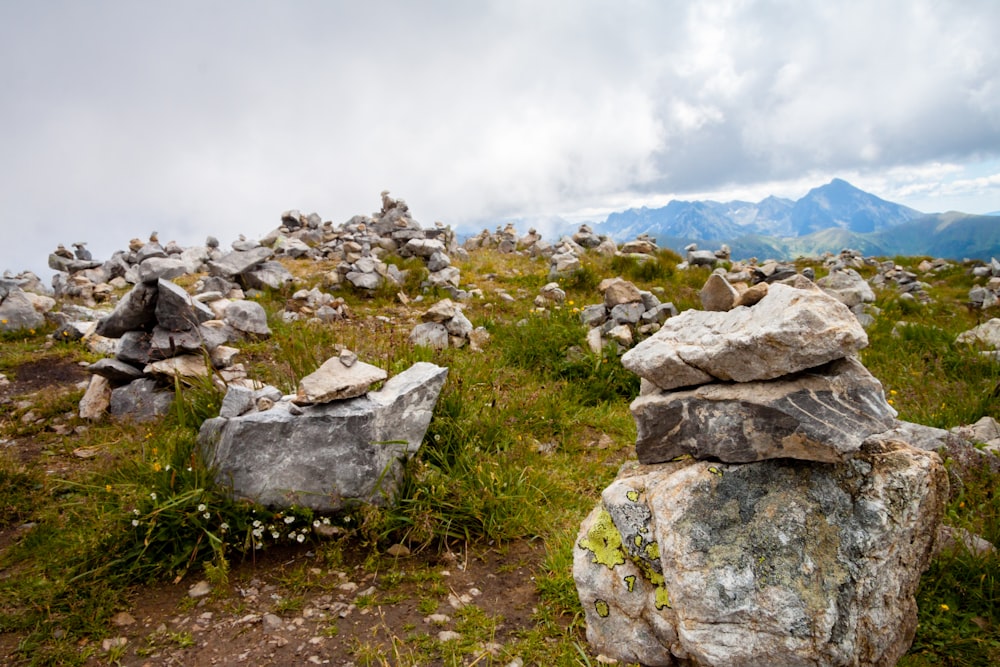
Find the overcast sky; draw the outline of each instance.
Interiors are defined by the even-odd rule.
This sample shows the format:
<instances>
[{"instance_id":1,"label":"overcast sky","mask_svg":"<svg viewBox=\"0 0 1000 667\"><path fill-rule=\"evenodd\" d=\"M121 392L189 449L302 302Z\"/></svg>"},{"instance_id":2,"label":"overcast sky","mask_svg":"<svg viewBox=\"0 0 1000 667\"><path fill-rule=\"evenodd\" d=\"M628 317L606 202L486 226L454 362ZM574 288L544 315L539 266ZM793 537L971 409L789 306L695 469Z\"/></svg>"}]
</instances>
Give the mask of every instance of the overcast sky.
<instances>
[{"instance_id":1,"label":"overcast sky","mask_svg":"<svg viewBox=\"0 0 1000 667\"><path fill-rule=\"evenodd\" d=\"M383 188L404 199L421 224L494 225L506 218L551 215L593 221L630 206L663 206L670 198L760 199L769 194L796 198L838 176L879 196L929 212L954 209L978 214L1000 209L1000 3L995 0L943 2L903 0L737 2L534 0L472 1L112 1L0 0L0 269L45 271L47 254L58 244L85 240L98 259L157 229L161 240L200 245L210 233L227 245L241 233L257 238L276 226L282 210L296 208L338 223L377 210Z\"/></svg>"}]
</instances>

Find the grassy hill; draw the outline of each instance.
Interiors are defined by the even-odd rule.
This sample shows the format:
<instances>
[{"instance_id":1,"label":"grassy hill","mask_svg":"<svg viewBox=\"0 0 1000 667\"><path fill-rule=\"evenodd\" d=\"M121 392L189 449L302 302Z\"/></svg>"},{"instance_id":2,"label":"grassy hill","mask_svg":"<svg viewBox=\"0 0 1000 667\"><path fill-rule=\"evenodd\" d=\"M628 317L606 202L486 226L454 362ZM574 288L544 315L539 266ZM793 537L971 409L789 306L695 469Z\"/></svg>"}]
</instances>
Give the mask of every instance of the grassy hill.
<instances>
[{"instance_id":1,"label":"grassy hill","mask_svg":"<svg viewBox=\"0 0 1000 667\"><path fill-rule=\"evenodd\" d=\"M664 250L649 264L587 255L581 272L559 281L568 295L564 305L539 311L532 300L548 279L548 263L485 249L459 265L463 283L484 292L466 306L466 317L492 334L485 350L413 348L406 336L441 292L411 293L405 303L388 289L374 295L342 290L352 317L335 323L285 322L281 315L291 294L273 292L260 295L274 335L242 346L242 359L253 377L288 392L343 344L393 375L416 361L431 361L451 369L432 422L395 507L363 508L325 519L300 510L285 514L229 499L197 456L192 441L202 420L217 413L223 395L209 384L177 388L177 409L157 424L83 423L74 413L82 392L77 364L98 358L79 343L52 342L46 330L5 336L0 343L0 371L12 381L0 398L0 647L9 649L11 664L112 664L170 650L188 664L210 664L195 636L116 628L111 619L176 582L210 581L216 589L209 601L220 619L267 612L289 619L340 593L337 571L364 582L352 618L324 620L326 648L360 664L507 664L517 656L526 664L589 665L599 661L587 648L570 568L577 527L624 461L634 457L635 428L628 406L639 390L637 378L623 369L614 350L588 352L578 310L600 300L599 280L618 274L683 309L695 307L709 269L677 270L678 255ZM884 386L902 419L947 428L1000 414L997 365L953 340L983 317L961 305L972 281L963 266L927 278L934 303L922 307L902 300L891 290L877 293L880 309L862 360ZM904 665L984 665L1000 661L1000 561L996 554L943 553L921 583L918 637ZM994 493L996 480L985 474L956 488L945 520L1000 545L1000 497ZM464 559L466 567L489 562L511 601L486 610L474 604L457 611L448 602ZM424 615L439 611L453 615L462 639L445 642L426 624L397 612L404 607ZM301 287L320 286L333 264L287 260ZM241 592L264 579L281 595L250 610ZM257 521L275 529L262 557L246 546ZM184 594L163 616L197 616L196 602ZM282 526L318 524L299 545ZM100 650L103 638L131 631L129 644ZM271 641L248 626L239 645ZM51 384L31 384L43 368L58 369ZM767 241L750 239L760 257L769 256ZM415 554L409 561L391 553L398 544ZM832 233L825 241L857 247Z\"/></svg>"}]
</instances>

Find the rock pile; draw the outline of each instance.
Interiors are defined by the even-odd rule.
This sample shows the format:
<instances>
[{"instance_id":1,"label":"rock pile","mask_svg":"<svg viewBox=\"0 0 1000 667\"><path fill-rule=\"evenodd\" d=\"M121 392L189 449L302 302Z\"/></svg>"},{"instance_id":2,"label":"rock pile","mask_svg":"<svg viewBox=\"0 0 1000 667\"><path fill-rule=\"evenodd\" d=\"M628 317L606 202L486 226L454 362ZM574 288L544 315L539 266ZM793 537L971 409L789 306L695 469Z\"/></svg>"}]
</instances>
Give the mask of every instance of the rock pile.
<instances>
[{"instance_id":1,"label":"rock pile","mask_svg":"<svg viewBox=\"0 0 1000 667\"><path fill-rule=\"evenodd\" d=\"M804 280L802 289L774 283L756 305L724 311L688 311L666 321L659 331L622 356L623 365L642 377L642 393L631 406L638 428L638 464L626 465L582 525L574 552L574 575L586 615L588 640L599 652L622 661L654 665L892 665L907 650L916 627L915 589L929 560L948 491L947 475L937 454L916 449L897 438L878 438L897 423L879 384L852 355L868 342L863 328L844 304Z\"/></svg>"},{"instance_id":2,"label":"rock pile","mask_svg":"<svg viewBox=\"0 0 1000 667\"><path fill-rule=\"evenodd\" d=\"M992 257L988 265L973 268L973 275L978 278L986 278L985 285L974 285L969 292L969 302L974 308L985 309L997 306L1000 302L1000 261Z\"/></svg>"},{"instance_id":3,"label":"rock pile","mask_svg":"<svg viewBox=\"0 0 1000 667\"><path fill-rule=\"evenodd\" d=\"M326 361L316 372L302 379L295 396L284 396L271 386L255 391L245 387L231 386L224 400L220 416L203 422L197 443L220 481L230 486L235 497L247 499L275 508L308 507L319 512L332 512L362 503L383 504L391 502L401 481L404 461L417 453L431 419L434 407L447 376L448 369L422 362L389 379L378 391L368 391L372 384L386 379L385 371L358 360L352 352L346 350Z\"/></svg>"},{"instance_id":4,"label":"rock pile","mask_svg":"<svg viewBox=\"0 0 1000 667\"><path fill-rule=\"evenodd\" d=\"M238 383L246 377L244 369L233 361L238 351L227 344L249 337L262 337L270 334L263 308L254 302L224 298L219 291L208 291L193 297L183 288L168 280L161 278L146 282L140 282L120 300L114 310L100 319L93 327L92 336L118 340L113 346L114 357L100 360L88 368L94 375L80 405L81 418L97 419L109 409L112 415L130 417L138 421L150 419L164 412L172 401L172 391L162 392L157 388L174 380L211 377L223 383ZM218 281L206 280L203 284L214 285Z\"/></svg>"},{"instance_id":5,"label":"rock pile","mask_svg":"<svg viewBox=\"0 0 1000 667\"><path fill-rule=\"evenodd\" d=\"M585 306L580 313L581 321L589 327L587 337L588 347L599 355L607 342L612 341L622 349L630 349L638 336L655 332L666 319L677 314L677 310L672 303L661 303L657 296L651 292L639 289L632 283L618 277L604 280L597 286L603 297L602 303Z\"/></svg>"},{"instance_id":6,"label":"rock pile","mask_svg":"<svg viewBox=\"0 0 1000 667\"><path fill-rule=\"evenodd\" d=\"M444 350L449 347L460 348L470 343L472 350L481 350L489 339L489 334L484 327L474 327L462 311L461 306L448 299L443 299L432 306L421 316L422 322L413 329L409 337L410 344Z\"/></svg>"},{"instance_id":7,"label":"rock pile","mask_svg":"<svg viewBox=\"0 0 1000 667\"><path fill-rule=\"evenodd\" d=\"M46 322L44 313L50 310L55 305L55 301L50 297L23 290L19 280L0 278L0 332L18 331L36 329L42 326Z\"/></svg>"}]
</instances>

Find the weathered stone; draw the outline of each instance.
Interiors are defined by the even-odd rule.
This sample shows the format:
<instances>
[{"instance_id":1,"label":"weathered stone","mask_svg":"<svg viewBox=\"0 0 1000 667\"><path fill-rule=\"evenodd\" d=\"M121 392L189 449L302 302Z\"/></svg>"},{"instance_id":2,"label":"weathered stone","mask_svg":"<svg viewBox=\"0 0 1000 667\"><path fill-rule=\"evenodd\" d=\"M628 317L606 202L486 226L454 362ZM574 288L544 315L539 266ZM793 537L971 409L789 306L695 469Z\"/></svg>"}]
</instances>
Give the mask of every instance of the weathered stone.
<instances>
[{"instance_id":1,"label":"weathered stone","mask_svg":"<svg viewBox=\"0 0 1000 667\"><path fill-rule=\"evenodd\" d=\"M610 319L618 324L634 324L638 323L644 311L643 306L641 302L631 302L629 303L623 303L616 305L610 309Z\"/></svg>"},{"instance_id":2,"label":"weathered stone","mask_svg":"<svg viewBox=\"0 0 1000 667\"><path fill-rule=\"evenodd\" d=\"M780 459L740 465L685 460L666 464L626 468L602 495L602 501L583 524L574 551L574 575L586 618L588 639L596 651L621 661L655 665L894 665L910 646L917 622L914 593L929 560L948 491L947 476L938 456L897 443L866 446L846 462L821 466Z\"/></svg>"},{"instance_id":3,"label":"weathered stone","mask_svg":"<svg viewBox=\"0 0 1000 667\"><path fill-rule=\"evenodd\" d=\"M88 366L88 370L95 375L101 376L117 384L127 384L139 378L143 377L143 371L139 368L119 359L114 359L104 358Z\"/></svg>"},{"instance_id":4,"label":"weathered stone","mask_svg":"<svg viewBox=\"0 0 1000 667\"><path fill-rule=\"evenodd\" d=\"M993 318L988 321L958 335L955 342L969 344L979 344L996 349L1000 349L1000 318Z\"/></svg>"},{"instance_id":5,"label":"weathered stone","mask_svg":"<svg viewBox=\"0 0 1000 667\"><path fill-rule=\"evenodd\" d=\"M700 300L705 311L728 311L735 307L740 296L739 292L721 275L712 273L700 291Z\"/></svg>"},{"instance_id":6,"label":"weathered stone","mask_svg":"<svg viewBox=\"0 0 1000 667\"><path fill-rule=\"evenodd\" d=\"M80 418L93 421L101 419L107 412L110 404L112 390L110 380L100 375L93 375L83 396L78 406Z\"/></svg>"},{"instance_id":7,"label":"weathered stone","mask_svg":"<svg viewBox=\"0 0 1000 667\"><path fill-rule=\"evenodd\" d=\"M769 288L769 284L765 282L761 282L749 287L740 294L735 305L751 307L757 304L767 295Z\"/></svg>"},{"instance_id":8,"label":"weathered stone","mask_svg":"<svg viewBox=\"0 0 1000 667\"><path fill-rule=\"evenodd\" d=\"M240 282L248 289L265 289L280 290L293 283L295 279L293 275L284 265L277 261L266 261L240 275Z\"/></svg>"},{"instance_id":9,"label":"weathered stone","mask_svg":"<svg viewBox=\"0 0 1000 667\"><path fill-rule=\"evenodd\" d=\"M184 354L153 362L144 367L143 372L148 375L158 375L171 379L192 380L210 376L211 369L203 355Z\"/></svg>"},{"instance_id":10,"label":"weathered stone","mask_svg":"<svg viewBox=\"0 0 1000 667\"><path fill-rule=\"evenodd\" d=\"M224 322L217 320L208 320L200 325L195 329L188 331L170 331L158 326L154 328L149 341L149 353L152 361L183 354L192 354L210 352L240 335Z\"/></svg>"},{"instance_id":11,"label":"weathered stone","mask_svg":"<svg viewBox=\"0 0 1000 667\"><path fill-rule=\"evenodd\" d=\"M713 251L705 250L692 250L687 253L687 261L690 266L714 266L718 260L718 259Z\"/></svg>"},{"instance_id":12,"label":"weathered stone","mask_svg":"<svg viewBox=\"0 0 1000 667\"><path fill-rule=\"evenodd\" d=\"M385 370L363 362L355 362L348 365L338 356L328 359L315 371L300 380L294 403L301 405L322 403L356 397L366 393L373 384L383 380L388 376Z\"/></svg>"},{"instance_id":13,"label":"weathered stone","mask_svg":"<svg viewBox=\"0 0 1000 667\"><path fill-rule=\"evenodd\" d=\"M166 414L173 402L173 391L157 391L157 385L154 379L146 378L140 378L125 386L114 389L111 394L110 409L111 415L120 418L127 418L137 422L145 422L154 420Z\"/></svg>"},{"instance_id":14,"label":"weathered stone","mask_svg":"<svg viewBox=\"0 0 1000 667\"><path fill-rule=\"evenodd\" d=\"M155 306L159 291L156 284L137 283L119 302L113 311L99 321L95 331L97 335L112 338L119 338L128 331L149 330L156 324Z\"/></svg>"},{"instance_id":15,"label":"weathered stone","mask_svg":"<svg viewBox=\"0 0 1000 667\"><path fill-rule=\"evenodd\" d=\"M155 309L155 314L158 326L171 331L186 331L196 328L199 324L214 318L214 314L208 307L192 298L183 288L168 280L160 279L157 284L158 292Z\"/></svg>"},{"instance_id":16,"label":"weathered stone","mask_svg":"<svg viewBox=\"0 0 1000 667\"><path fill-rule=\"evenodd\" d=\"M457 305L450 299L444 298L433 305L421 316L421 320L425 322L438 322L443 323L451 319L460 311Z\"/></svg>"},{"instance_id":17,"label":"weathered stone","mask_svg":"<svg viewBox=\"0 0 1000 667\"><path fill-rule=\"evenodd\" d=\"M252 410L256 406L255 392L248 388L236 385L227 388L227 391L223 399L220 409L219 417L224 418L229 418L238 417Z\"/></svg>"},{"instance_id":18,"label":"weathered stone","mask_svg":"<svg viewBox=\"0 0 1000 667\"><path fill-rule=\"evenodd\" d=\"M642 296L637 287L633 284L620 278L604 279L600 284L598 288L603 294L605 307L610 310L616 306L622 304L633 303L642 301Z\"/></svg>"},{"instance_id":19,"label":"weathered stone","mask_svg":"<svg viewBox=\"0 0 1000 667\"><path fill-rule=\"evenodd\" d=\"M427 268L429 272L437 272L451 265L451 259L443 252L437 251L427 260Z\"/></svg>"},{"instance_id":20,"label":"weathered stone","mask_svg":"<svg viewBox=\"0 0 1000 667\"><path fill-rule=\"evenodd\" d=\"M266 313L260 303L242 300L233 302L226 308L224 321L237 331L244 334L256 337L265 337L270 336L271 332L267 323Z\"/></svg>"},{"instance_id":21,"label":"weathered stone","mask_svg":"<svg viewBox=\"0 0 1000 667\"><path fill-rule=\"evenodd\" d=\"M231 485L233 495L276 507L302 506L329 513L359 503L387 504L393 501L403 470L403 461L418 451L448 370L422 361L387 381L381 390L353 399L303 407L297 416L276 405L271 409L230 419L220 418L206 420L199 434L198 443L221 482Z\"/></svg>"},{"instance_id":22,"label":"weathered stone","mask_svg":"<svg viewBox=\"0 0 1000 667\"><path fill-rule=\"evenodd\" d=\"M581 322L585 325L591 327L596 327L603 323L608 318L608 311L603 304L597 304L593 305L589 305L583 308L580 314Z\"/></svg>"},{"instance_id":23,"label":"weathered stone","mask_svg":"<svg viewBox=\"0 0 1000 667\"><path fill-rule=\"evenodd\" d=\"M582 265L578 257L571 253L552 254L549 274L548 275L550 281L559 277L571 275L582 269Z\"/></svg>"},{"instance_id":24,"label":"weathered stone","mask_svg":"<svg viewBox=\"0 0 1000 667\"><path fill-rule=\"evenodd\" d=\"M453 266L449 266L445 268L429 274L427 280L431 286L442 287L446 288L449 286L458 287L460 283L460 272L458 268Z\"/></svg>"},{"instance_id":25,"label":"weathered stone","mask_svg":"<svg viewBox=\"0 0 1000 667\"><path fill-rule=\"evenodd\" d=\"M346 274L345 278L356 288L372 291L378 289L381 285L383 281L382 277L376 273L372 272L367 273L363 272L351 271Z\"/></svg>"},{"instance_id":26,"label":"weathered stone","mask_svg":"<svg viewBox=\"0 0 1000 667\"><path fill-rule=\"evenodd\" d=\"M179 258L169 257L149 257L137 265L137 275L139 282L153 284L161 280L170 280L185 275L189 269L188 264Z\"/></svg>"},{"instance_id":27,"label":"weathered stone","mask_svg":"<svg viewBox=\"0 0 1000 667\"><path fill-rule=\"evenodd\" d=\"M815 282L819 287L836 298L849 307L853 307L862 303L869 303L875 301L875 294L871 287L856 270L848 268L844 268L833 272Z\"/></svg>"},{"instance_id":28,"label":"weathered stone","mask_svg":"<svg viewBox=\"0 0 1000 667\"><path fill-rule=\"evenodd\" d=\"M15 331L35 329L45 324L45 316L37 311L25 292L15 283L9 280L0 280L0 332Z\"/></svg>"},{"instance_id":29,"label":"weathered stone","mask_svg":"<svg viewBox=\"0 0 1000 667\"><path fill-rule=\"evenodd\" d=\"M435 252L439 252L443 253L445 250L444 242L436 239L412 238L406 242L400 252L403 257L414 256L425 258L429 258L433 256Z\"/></svg>"},{"instance_id":30,"label":"weathered stone","mask_svg":"<svg viewBox=\"0 0 1000 667\"><path fill-rule=\"evenodd\" d=\"M623 355L622 362L626 368L664 389L707 383L715 379L740 382L775 378L848 356L867 345L867 337L861 325L846 306L817 288L799 289L773 283L767 295L754 308L738 307L727 312L688 311L665 321L660 330Z\"/></svg>"},{"instance_id":31,"label":"weathered stone","mask_svg":"<svg viewBox=\"0 0 1000 667\"><path fill-rule=\"evenodd\" d=\"M825 462L839 462L859 449L864 439L894 426L896 413L886 401L881 384L856 359L842 359L812 370L774 380L745 383L710 383L686 390L641 395L630 405L638 428L636 451L640 462L648 464L668 461L685 454L701 459L710 458L726 462L741 463L774 458L789 458Z\"/></svg>"},{"instance_id":32,"label":"weathered stone","mask_svg":"<svg viewBox=\"0 0 1000 667\"><path fill-rule=\"evenodd\" d=\"M444 324L437 322L425 322L415 326L409 336L409 340L412 345L427 347L434 349L447 349L449 345L448 330Z\"/></svg>"},{"instance_id":33,"label":"weathered stone","mask_svg":"<svg viewBox=\"0 0 1000 667\"><path fill-rule=\"evenodd\" d=\"M255 247L244 251L237 250L209 263L209 270L212 275L232 279L253 269L273 257L274 252L271 248L261 247Z\"/></svg>"},{"instance_id":34,"label":"weathered stone","mask_svg":"<svg viewBox=\"0 0 1000 667\"><path fill-rule=\"evenodd\" d=\"M469 335L473 330L473 326L471 322L459 309L452 318L444 323L449 335L467 339Z\"/></svg>"}]
</instances>

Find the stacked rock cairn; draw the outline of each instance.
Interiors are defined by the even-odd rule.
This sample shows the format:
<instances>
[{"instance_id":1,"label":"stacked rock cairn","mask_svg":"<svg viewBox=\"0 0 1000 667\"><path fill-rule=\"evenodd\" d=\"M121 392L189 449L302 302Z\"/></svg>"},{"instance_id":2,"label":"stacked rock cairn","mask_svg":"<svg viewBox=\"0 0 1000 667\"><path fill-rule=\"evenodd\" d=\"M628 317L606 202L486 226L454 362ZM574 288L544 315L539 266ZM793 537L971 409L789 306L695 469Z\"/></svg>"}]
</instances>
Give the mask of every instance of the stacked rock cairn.
<instances>
[{"instance_id":1,"label":"stacked rock cairn","mask_svg":"<svg viewBox=\"0 0 1000 667\"><path fill-rule=\"evenodd\" d=\"M775 283L758 302L724 311L686 310L622 357L623 364L642 378L641 395L630 405L637 425L637 462L626 463L582 525L574 549L574 576L586 616L588 641L604 656L645 665L893 665L910 647L918 619L914 593L929 560L949 489L940 456L879 435L893 428L896 416L879 383L854 355L868 343L866 333L848 307L800 276L789 284Z\"/></svg>"}]
</instances>

